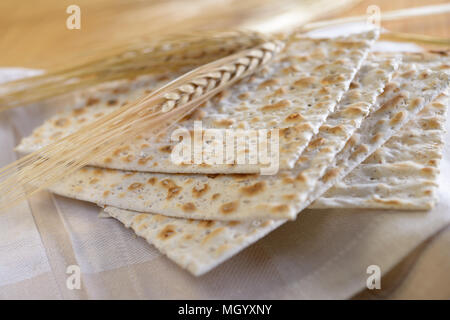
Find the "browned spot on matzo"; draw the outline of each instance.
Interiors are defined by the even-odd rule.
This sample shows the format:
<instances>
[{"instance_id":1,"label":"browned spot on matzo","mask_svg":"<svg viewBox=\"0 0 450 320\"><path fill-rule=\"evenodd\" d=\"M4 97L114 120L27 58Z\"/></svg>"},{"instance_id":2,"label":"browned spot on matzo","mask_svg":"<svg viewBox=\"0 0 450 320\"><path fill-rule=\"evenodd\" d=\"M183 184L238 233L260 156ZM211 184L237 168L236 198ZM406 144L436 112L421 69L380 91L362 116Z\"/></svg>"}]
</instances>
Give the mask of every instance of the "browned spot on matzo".
<instances>
[{"instance_id":1,"label":"browned spot on matzo","mask_svg":"<svg viewBox=\"0 0 450 320\"><path fill-rule=\"evenodd\" d=\"M309 149L314 149L322 145L326 142L324 138L320 137L318 138L317 138L311 141L310 142L308 146Z\"/></svg>"},{"instance_id":2,"label":"browned spot on matzo","mask_svg":"<svg viewBox=\"0 0 450 320\"><path fill-rule=\"evenodd\" d=\"M177 185L170 179L165 179L160 182L160 183L163 187L167 189L167 195L166 200L169 200L181 192L182 188Z\"/></svg>"},{"instance_id":3,"label":"browned spot on matzo","mask_svg":"<svg viewBox=\"0 0 450 320\"><path fill-rule=\"evenodd\" d=\"M352 116L360 116L366 113L366 105L362 103L358 103L354 104L345 109L344 113L347 115Z\"/></svg>"},{"instance_id":4,"label":"browned spot on matzo","mask_svg":"<svg viewBox=\"0 0 450 320\"><path fill-rule=\"evenodd\" d=\"M433 174L435 169L430 167L425 167L421 169L421 172L427 175L431 175Z\"/></svg>"},{"instance_id":5,"label":"browned spot on matzo","mask_svg":"<svg viewBox=\"0 0 450 320\"><path fill-rule=\"evenodd\" d=\"M203 220L198 223L199 228L200 227L205 228L210 228L214 226L215 225L215 221L209 220Z\"/></svg>"},{"instance_id":6,"label":"browned spot on matzo","mask_svg":"<svg viewBox=\"0 0 450 320\"><path fill-rule=\"evenodd\" d=\"M233 212L235 212L238 207L238 202L236 201L232 202L231 202L223 204L220 209L221 213L225 214L229 214Z\"/></svg>"},{"instance_id":7,"label":"browned spot on matzo","mask_svg":"<svg viewBox=\"0 0 450 320\"><path fill-rule=\"evenodd\" d=\"M113 156L119 156L120 154L125 152L129 150L131 148L128 146L123 146L125 147L121 147L117 149L113 152Z\"/></svg>"},{"instance_id":8,"label":"browned spot on matzo","mask_svg":"<svg viewBox=\"0 0 450 320\"><path fill-rule=\"evenodd\" d=\"M421 97L415 99L414 98L408 106L408 110L412 110L416 108L417 108L417 106L423 103L423 98L419 98Z\"/></svg>"},{"instance_id":9,"label":"browned spot on matzo","mask_svg":"<svg viewBox=\"0 0 450 320\"><path fill-rule=\"evenodd\" d=\"M283 213L289 211L289 207L286 205L285 204L281 205L275 206L271 208L271 212L276 214L281 213Z\"/></svg>"},{"instance_id":10,"label":"browned spot on matzo","mask_svg":"<svg viewBox=\"0 0 450 320\"><path fill-rule=\"evenodd\" d=\"M170 153L172 150L172 146L168 145L162 147L158 150L165 153Z\"/></svg>"},{"instance_id":11,"label":"browned spot on matzo","mask_svg":"<svg viewBox=\"0 0 450 320\"><path fill-rule=\"evenodd\" d=\"M361 48L364 44L358 41L359 42L353 41L338 41L334 44L338 47L347 48L351 48L356 49Z\"/></svg>"},{"instance_id":12,"label":"browned spot on matzo","mask_svg":"<svg viewBox=\"0 0 450 320\"><path fill-rule=\"evenodd\" d=\"M131 155L128 155L124 157L121 158L122 161L127 162L132 162L134 160L134 156L130 154Z\"/></svg>"},{"instance_id":13,"label":"browned spot on matzo","mask_svg":"<svg viewBox=\"0 0 450 320\"><path fill-rule=\"evenodd\" d=\"M384 90L380 96L380 97L384 97L385 96L399 87L397 85L396 83L389 83L385 86Z\"/></svg>"},{"instance_id":14,"label":"browned spot on matzo","mask_svg":"<svg viewBox=\"0 0 450 320\"><path fill-rule=\"evenodd\" d=\"M400 77L405 78L411 78L415 75L416 71L415 70L411 70L406 72L405 72L400 75Z\"/></svg>"},{"instance_id":15,"label":"browned spot on matzo","mask_svg":"<svg viewBox=\"0 0 450 320\"><path fill-rule=\"evenodd\" d=\"M254 184L249 186L243 187L240 189L243 193L243 194L248 196L252 196L261 192L264 190L266 185L264 181L262 182L258 182Z\"/></svg>"},{"instance_id":16,"label":"browned spot on matzo","mask_svg":"<svg viewBox=\"0 0 450 320\"><path fill-rule=\"evenodd\" d=\"M149 161L153 159L153 157L151 156L147 157L141 158L138 160L138 164L143 165L144 165Z\"/></svg>"},{"instance_id":17,"label":"browned spot on matzo","mask_svg":"<svg viewBox=\"0 0 450 320\"><path fill-rule=\"evenodd\" d=\"M317 78L312 76L308 77L306 77L299 79L296 81L294 83L295 86L304 88L309 87L310 87L316 84L317 80Z\"/></svg>"},{"instance_id":18,"label":"browned spot on matzo","mask_svg":"<svg viewBox=\"0 0 450 320\"><path fill-rule=\"evenodd\" d=\"M135 190L143 187L143 184L141 183L136 182L131 184L130 184L128 188L128 190Z\"/></svg>"},{"instance_id":19,"label":"browned spot on matzo","mask_svg":"<svg viewBox=\"0 0 450 320\"><path fill-rule=\"evenodd\" d=\"M408 96L404 93L401 93L397 95L390 99L386 102L379 108L379 112L383 111L384 110L391 109L397 105L402 101L404 101L407 97Z\"/></svg>"},{"instance_id":20,"label":"browned spot on matzo","mask_svg":"<svg viewBox=\"0 0 450 320\"><path fill-rule=\"evenodd\" d=\"M276 110L286 108L290 106L290 101L286 100L282 100L275 103L268 105L263 106L261 109L264 112Z\"/></svg>"},{"instance_id":21,"label":"browned spot on matzo","mask_svg":"<svg viewBox=\"0 0 450 320\"><path fill-rule=\"evenodd\" d=\"M332 75L325 77L321 80L321 84L324 85L328 85L332 84L339 83L345 80L345 78L343 75L339 74L337 75Z\"/></svg>"},{"instance_id":22,"label":"browned spot on matzo","mask_svg":"<svg viewBox=\"0 0 450 320\"><path fill-rule=\"evenodd\" d=\"M224 232L225 228L223 227L219 227L221 228L218 228L209 233L202 241L202 244L205 244L210 241L210 240L214 238L219 234L223 232Z\"/></svg>"},{"instance_id":23,"label":"browned spot on matzo","mask_svg":"<svg viewBox=\"0 0 450 320\"><path fill-rule=\"evenodd\" d=\"M211 199L213 200L217 200L220 196L220 194L218 193L216 193L212 195Z\"/></svg>"},{"instance_id":24,"label":"browned spot on matzo","mask_svg":"<svg viewBox=\"0 0 450 320\"><path fill-rule=\"evenodd\" d=\"M166 240L170 238L175 235L175 226L171 225L167 225L165 228L158 233L158 238L162 240Z\"/></svg>"},{"instance_id":25,"label":"browned spot on matzo","mask_svg":"<svg viewBox=\"0 0 450 320\"><path fill-rule=\"evenodd\" d=\"M192 194L195 198L199 198L203 196L209 189L209 185L205 183L201 186L196 186L192 188Z\"/></svg>"},{"instance_id":26,"label":"browned spot on matzo","mask_svg":"<svg viewBox=\"0 0 450 320\"><path fill-rule=\"evenodd\" d=\"M279 84L279 81L275 79L269 79L265 81L260 84L258 88L260 89L272 86Z\"/></svg>"},{"instance_id":27,"label":"browned spot on matzo","mask_svg":"<svg viewBox=\"0 0 450 320\"><path fill-rule=\"evenodd\" d=\"M100 101L100 99L91 97L87 100L86 105L87 106L89 106L87 107L94 105L94 104L98 104Z\"/></svg>"},{"instance_id":28,"label":"browned spot on matzo","mask_svg":"<svg viewBox=\"0 0 450 320\"><path fill-rule=\"evenodd\" d=\"M57 127L66 127L70 124L70 120L69 120L65 118L61 118L57 119L54 123L54 125Z\"/></svg>"},{"instance_id":29,"label":"browned spot on matzo","mask_svg":"<svg viewBox=\"0 0 450 320\"><path fill-rule=\"evenodd\" d=\"M109 106L113 106L117 105L118 101L117 99L110 99L109 101L108 99L107 105Z\"/></svg>"},{"instance_id":30,"label":"browned spot on matzo","mask_svg":"<svg viewBox=\"0 0 450 320\"><path fill-rule=\"evenodd\" d=\"M242 93L237 97L241 100L246 100L250 97L249 93L245 92L246 93Z\"/></svg>"},{"instance_id":31,"label":"browned spot on matzo","mask_svg":"<svg viewBox=\"0 0 450 320\"><path fill-rule=\"evenodd\" d=\"M290 122L293 121L302 121L306 119L303 117L298 113L292 113L294 114L290 114L286 119L286 121Z\"/></svg>"},{"instance_id":32,"label":"browned spot on matzo","mask_svg":"<svg viewBox=\"0 0 450 320\"><path fill-rule=\"evenodd\" d=\"M287 90L283 87L281 87L279 88L272 93L267 96L267 98L275 97L280 96L281 96L287 93Z\"/></svg>"},{"instance_id":33,"label":"browned spot on matzo","mask_svg":"<svg viewBox=\"0 0 450 320\"><path fill-rule=\"evenodd\" d=\"M376 197L373 200L374 202L383 204L388 205L392 205L394 206L401 205L401 202L397 200L387 199L383 199Z\"/></svg>"},{"instance_id":34,"label":"browned spot on matzo","mask_svg":"<svg viewBox=\"0 0 450 320\"><path fill-rule=\"evenodd\" d=\"M182 207L183 211L188 212L193 212L196 208L194 204L195 203L189 202L184 204L183 205Z\"/></svg>"},{"instance_id":35,"label":"browned spot on matzo","mask_svg":"<svg viewBox=\"0 0 450 320\"><path fill-rule=\"evenodd\" d=\"M401 111L399 112L393 116L391 120L390 119L390 124L392 125L396 125L396 124L401 122L406 116L405 112L403 111Z\"/></svg>"},{"instance_id":36,"label":"browned spot on matzo","mask_svg":"<svg viewBox=\"0 0 450 320\"><path fill-rule=\"evenodd\" d=\"M350 157L351 161L352 159L356 159L360 154L365 154L369 151L367 146L363 144L360 144L352 154Z\"/></svg>"},{"instance_id":37,"label":"browned spot on matzo","mask_svg":"<svg viewBox=\"0 0 450 320\"><path fill-rule=\"evenodd\" d=\"M305 176L301 171L296 177L296 180L302 183L303 183L307 182L307 178Z\"/></svg>"},{"instance_id":38,"label":"browned spot on matzo","mask_svg":"<svg viewBox=\"0 0 450 320\"><path fill-rule=\"evenodd\" d=\"M327 172L323 175L322 180L325 182L329 181L337 177L339 173L340 170L337 168L334 168L327 170Z\"/></svg>"},{"instance_id":39,"label":"browned spot on matzo","mask_svg":"<svg viewBox=\"0 0 450 320\"><path fill-rule=\"evenodd\" d=\"M78 116L86 112L86 108L76 108L78 109L74 109L72 112L72 113L74 116Z\"/></svg>"},{"instance_id":40,"label":"browned spot on matzo","mask_svg":"<svg viewBox=\"0 0 450 320\"><path fill-rule=\"evenodd\" d=\"M371 141L370 139L371 143L375 143L382 139L383 137L384 136L380 133L376 133L371 139Z\"/></svg>"},{"instance_id":41,"label":"browned spot on matzo","mask_svg":"<svg viewBox=\"0 0 450 320\"><path fill-rule=\"evenodd\" d=\"M221 120L216 120L214 121L214 125L218 126L219 127L226 127L230 126L236 122L232 119L219 119Z\"/></svg>"},{"instance_id":42,"label":"browned spot on matzo","mask_svg":"<svg viewBox=\"0 0 450 320\"><path fill-rule=\"evenodd\" d=\"M150 217L146 214L139 214L135 216L133 220L134 223L139 224L140 222L148 217Z\"/></svg>"}]
</instances>

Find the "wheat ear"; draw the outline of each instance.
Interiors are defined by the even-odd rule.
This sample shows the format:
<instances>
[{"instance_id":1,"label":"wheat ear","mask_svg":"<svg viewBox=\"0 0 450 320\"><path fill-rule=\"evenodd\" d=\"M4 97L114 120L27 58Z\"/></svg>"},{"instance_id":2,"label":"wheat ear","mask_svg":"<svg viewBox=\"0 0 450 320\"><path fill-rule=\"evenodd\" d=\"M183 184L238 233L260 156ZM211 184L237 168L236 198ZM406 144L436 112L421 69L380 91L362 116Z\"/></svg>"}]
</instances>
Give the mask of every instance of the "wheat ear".
<instances>
[{"instance_id":1,"label":"wheat ear","mask_svg":"<svg viewBox=\"0 0 450 320\"><path fill-rule=\"evenodd\" d=\"M266 36L253 32L236 31L230 32L217 32L181 34L154 41L150 43L146 42L131 44L118 48L112 49L115 53L100 53L88 63L69 67L33 77L11 82L0 86L0 91L4 93L0 95L0 112L7 109L36 102L108 81L130 78L145 74L154 74L191 69L218 59L269 41Z\"/></svg>"},{"instance_id":2,"label":"wheat ear","mask_svg":"<svg viewBox=\"0 0 450 320\"><path fill-rule=\"evenodd\" d=\"M244 77L252 74L262 66L270 61L282 48L284 44L278 41L273 41L213 62L193 70L173 81L151 94L121 108L82 128L76 132L21 159L7 166L0 170L0 209L5 208L60 180L65 176L72 173L94 159L100 158L111 152L114 148L135 138L143 132L149 132L154 136L169 128L182 118L191 112L200 104Z\"/></svg>"}]
</instances>

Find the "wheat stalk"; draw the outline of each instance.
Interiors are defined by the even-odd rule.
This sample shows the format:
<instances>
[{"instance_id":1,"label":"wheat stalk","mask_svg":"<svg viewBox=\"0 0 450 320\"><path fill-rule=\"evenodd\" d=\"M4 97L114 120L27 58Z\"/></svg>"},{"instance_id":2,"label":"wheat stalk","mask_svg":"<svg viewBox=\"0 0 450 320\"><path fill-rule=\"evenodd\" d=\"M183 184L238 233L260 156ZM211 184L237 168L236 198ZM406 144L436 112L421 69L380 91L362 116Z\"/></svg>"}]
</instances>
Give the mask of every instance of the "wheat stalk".
<instances>
[{"instance_id":1,"label":"wheat stalk","mask_svg":"<svg viewBox=\"0 0 450 320\"><path fill-rule=\"evenodd\" d=\"M450 38L443 38L432 36L417 34L406 33L392 32L388 32L380 34L380 40L384 40L402 42L411 42L420 44L433 45L443 46L450 47Z\"/></svg>"},{"instance_id":2,"label":"wheat stalk","mask_svg":"<svg viewBox=\"0 0 450 320\"><path fill-rule=\"evenodd\" d=\"M263 65L269 62L283 47L283 43L278 41L272 41L202 66L180 77L151 94L121 108L82 128L78 131L19 160L7 166L0 170L0 208L5 208L56 182L65 176L75 171L94 159L100 158L111 152L115 147L133 139L142 132L149 132L155 136L173 125L182 118L191 112L200 104L240 79L253 73Z\"/></svg>"},{"instance_id":3,"label":"wheat stalk","mask_svg":"<svg viewBox=\"0 0 450 320\"><path fill-rule=\"evenodd\" d=\"M380 17L381 21L392 21L410 18L420 16L424 16L440 14L450 12L450 4L438 4L440 5L435 5L416 7L385 12L381 12ZM359 22L366 21L368 16L366 15L362 15L358 16L354 16L342 18L326 20L319 21L306 24L300 28L306 31L315 29L325 27L347 23L354 22Z\"/></svg>"},{"instance_id":4,"label":"wheat stalk","mask_svg":"<svg viewBox=\"0 0 450 320\"><path fill-rule=\"evenodd\" d=\"M8 83L0 87L0 91L4 92L0 99L0 112L7 109L28 104L73 91L108 81L133 77L144 74L159 73L182 70L186 68L192 68L229 55L235 52L253 47L268 40L266 36L253 32L214 32L173 35L164 39L156 40L151 43L140 43L128 45L124 48L117 48L118 53L107 56L98 55L93 61L85 64L51 72L46 74Z\"/></svg>"}]
</instances>

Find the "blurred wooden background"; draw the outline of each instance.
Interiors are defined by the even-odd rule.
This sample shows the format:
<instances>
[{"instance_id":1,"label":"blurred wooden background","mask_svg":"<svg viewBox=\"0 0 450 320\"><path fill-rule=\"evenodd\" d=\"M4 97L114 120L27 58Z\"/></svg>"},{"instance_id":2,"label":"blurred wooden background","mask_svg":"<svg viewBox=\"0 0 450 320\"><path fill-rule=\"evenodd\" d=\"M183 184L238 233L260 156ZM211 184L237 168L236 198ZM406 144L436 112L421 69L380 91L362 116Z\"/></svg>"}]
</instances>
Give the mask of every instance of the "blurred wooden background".
<instances>
[{"instance_id":1,"label":"blurred wooden background","mask_svg":"<svg viewBox=\"0 0 450 320\"><path fill-rule=\"evenodd\" d=\"M196 6L192 5L193 1L161 0L50 0L1 0L0 5L0 66L17 66L45 68L70 64L88 57L92 50L103 49L125 40L145 34L148 29L164 19L164 10L171 10L177 12L181 17L188 10L195 14ZM440 14L440 15L415 18L402 21L384 22L383 26L394 31L424 34L450 38L450 14ZM375 4L379 6L382 12L397 9L449 2L436 0L358 0L343 11L325 18L340 17L365 14L367 6ZM68 16L65 9L72 4L80 5L82 26L81 30L67 30L66 25L66 20ZM212 14L217 16L217 26L221 27L220 18L224 11L217 5L218 1L196 0L210 9ZM234 25L239 25L246 17L236 12ZM254 10L259 10L261 6L255 5L256 0L246 1L250 6L254 6ZM164 8L155 13L155 5ZM207 25L203 28L210 28L215 26ZM174 25L179 27L175 18Z\"/></svg>"}]
</instances>

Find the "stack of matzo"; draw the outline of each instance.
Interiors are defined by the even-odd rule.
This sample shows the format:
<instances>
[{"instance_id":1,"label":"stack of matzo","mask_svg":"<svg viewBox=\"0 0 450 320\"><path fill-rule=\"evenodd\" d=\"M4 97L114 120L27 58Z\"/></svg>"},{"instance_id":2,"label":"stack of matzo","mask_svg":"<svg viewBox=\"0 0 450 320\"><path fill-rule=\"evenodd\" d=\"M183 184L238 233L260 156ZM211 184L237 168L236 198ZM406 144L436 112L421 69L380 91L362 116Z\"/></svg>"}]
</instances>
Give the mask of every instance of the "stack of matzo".
<instances>
[{"instance_id":1,"label":"stack of matzo","mask_svg":"<svg viewBox=\"0 0 450 320\"><path fill-rule=\"evenodd\" d=\"M195 120L201 120L203 128L254 129L279 130L279 171L274 175L259 175L262 165L229 163L221 164L173 163L170 156L175 144L168 133L152 142L144 132L138 140L118 147L112 154L82 169L50 188L54 193L95 203L103 207L105 212L130 227L174 261L196 275L201 275L290 219L295 219L300 212L312 204L312 208L346 207L373 208L423 209L432 207L435 201L436 178L442 145L442 131L447 101L446 89L449 83L450 60L446 54L385 54L369 52L378 32L370 31L365 33L332 39L310 39L296 34L290 38L284 52L269 66L214 98L177 125L192 131ZM86 107L61 114L49 120L16 148L25 153L33 151L120 107L123 103L159 86L176 75L170 74L157 77L149 77L85 97ZM203 144L214 144L214 140L204 139Z\"/></svg>"}]
</instances>

